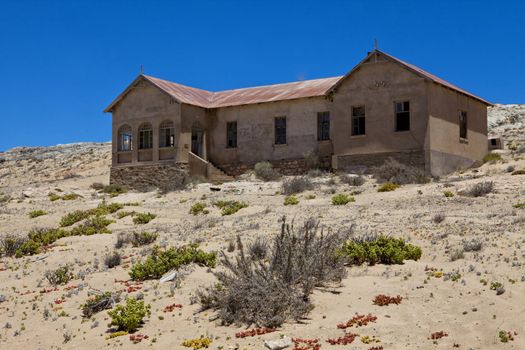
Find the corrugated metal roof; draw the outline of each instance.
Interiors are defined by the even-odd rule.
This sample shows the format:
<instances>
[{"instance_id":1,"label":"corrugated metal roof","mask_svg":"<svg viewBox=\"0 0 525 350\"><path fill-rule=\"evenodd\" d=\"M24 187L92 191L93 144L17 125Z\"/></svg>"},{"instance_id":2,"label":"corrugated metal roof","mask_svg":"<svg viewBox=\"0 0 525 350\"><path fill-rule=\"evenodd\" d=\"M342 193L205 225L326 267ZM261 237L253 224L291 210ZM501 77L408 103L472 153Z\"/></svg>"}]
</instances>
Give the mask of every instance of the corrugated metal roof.
<instances>
[{"instance_id":1,"label":"corrugated metal roof","mask_svg":"<svg viewBox=\"0 0 525 350\"><path fill-rule=\"evenodd\" d=\"M140 76L104 110L108 113L127 93L132 86L142 78L146 79L180 102L205 108L216 108L295 99L319 96L323 96L334 90L364 62L373 54L377 52L400 64L419 75L436 83L459 92L491 106L491 103L452 84L422 69L376 49L368 54L366 58L344 76L303 81L280 84L213 92L191 87L145 75Z\"/></svg>"}]
</instances>

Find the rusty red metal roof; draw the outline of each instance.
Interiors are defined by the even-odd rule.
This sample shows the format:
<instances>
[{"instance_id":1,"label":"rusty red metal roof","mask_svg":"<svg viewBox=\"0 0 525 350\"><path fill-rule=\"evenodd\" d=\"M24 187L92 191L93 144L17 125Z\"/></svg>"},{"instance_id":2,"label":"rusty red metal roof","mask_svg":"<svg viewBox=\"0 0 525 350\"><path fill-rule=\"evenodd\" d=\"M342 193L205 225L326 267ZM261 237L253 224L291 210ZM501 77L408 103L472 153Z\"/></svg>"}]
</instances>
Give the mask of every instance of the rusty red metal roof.
<instances>
[{"instance_id":1,"label":"rusty red metal roof","mask_svg":"<svg viewBox=\"0 0 525 350\"><path fill-rule=\"evenodd\" d=\"M492 105L491 103L456 86L422 69L376 49L368 54L366 58L345 75L336 77L302 81L271 85L214 92L191 87L146 75L141 75L104 110L109 113L113 108L128 91L133 86L142 78L149 81L180 102L205 108L217 108L295 99L323 96L336 90L339 85L356 70L374 53L379 53L419 75L431 81L473 98L488 105Z\"/></svg>"}]
</instances>

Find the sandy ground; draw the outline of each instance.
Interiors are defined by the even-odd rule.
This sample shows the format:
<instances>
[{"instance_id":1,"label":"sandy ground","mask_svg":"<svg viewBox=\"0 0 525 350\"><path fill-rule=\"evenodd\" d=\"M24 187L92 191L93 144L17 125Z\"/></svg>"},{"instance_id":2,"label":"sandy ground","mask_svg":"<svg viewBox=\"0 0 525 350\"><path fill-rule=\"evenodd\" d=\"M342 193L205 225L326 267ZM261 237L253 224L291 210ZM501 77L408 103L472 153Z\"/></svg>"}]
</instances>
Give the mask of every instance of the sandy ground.
<instances>
[{"instance_id":1,"label":"sandy ground","mask_svg":"<svg viewBox=\"0 0 525 350\"><path fill-rule=\"evenodd\" d=\"M108 181L110 150L108 144L92 145L87 144L73 152L56 154L49 159L6 160L0 166L0 191L12 198L0 205L0 235L11 233L24 235L35 227L58 227L61 216L74 210L94 208L105 199L109 202L139 202L140 206L123 209L154 213L158 216L146 225L134 225L130 216L119 220L113 213L112 234L63 238L48 252L24 258L0 258L0 349L14 349L24 346L29 349L170 348L179 349L183 340L205 336L214 339L209 349L264 349L263 340L279 338L283 336L321 339L322 349L369 349L374 345L390 349L525 349L525 209L513 208L515 204L525 202L525 175L511 175L508 168L525 169L525 154L501 150L503 161L456 173L424 185L405 185L393 192L377 193L377 181L369 177L363 186L353 187L340 183L337 176L327 175L313 179L316 183L315 190L299 194L299 205L283 206L284 195L279 194L282 182L262 182L249 178L221 185L221 191L210 191L210 184L200 184L190 189L166 194L130 192L111 199L90 188L91 183ZM249 242L259 236L271 237L280 231L279 219L284 215L300 224L309 217L317 218L324 227L335 230L354 225L356 234L381 233L403 238L423 248L423 257L418 261L406 261L404 265L348 267L348 277L328 290L317 290L313 296L315 308L303 323L287 323L275 333L241 339L235 338L235 333L244 329L233 326L220 326L213 320L213 312L197 312L200 306L192 302L196 289L214 284L215 278L205 267L189 266L179 286L147 280L138 292L123 292L123 296L142 294L153 312L138 332L150 338L134 345L127 335L107 340L109 319L106 310L84 320L79 306L85 302L89 290L119 291L125 288L114 280L129 280L130 264L143 259L151 247L126 247L119 250L129 257L121 266L110 269L103 267L104 256L112 250L120 232L146 231L159 232L156 244L172 246L198 241L204 250L226 250L228 242L239 235ZM356 313L377 315L377 322L350 331L380 339L379 344L364 344L358 339L348 346L332 346L324 341L344 334L336 325L350 319ZM43 273L69 263L79 277L52 293L39 292L50 287ZM247 202L249 206L230 216L223 216L211 203L220 199L233 199ZM496 191L484 197L472 198L456 194L481 181L494 181ZM484 244L479 252L465 252L463 258L451 262L451 253L473 238L479 238ZM402 304L379 307L371 301L377 294L402 295ZM334 207L330 202L334 192L353 194L357 202ZM427 268L435 268L445 273L457 271L462 277L455 282L447 278L427 277ZM49 201L48 192L81 194L82 198L70 201ZM188 215L191 205L199 201L208 203L209 215ZM500 330L518 332L513 341L501 343L498 336ZM492 281L502 282L505 291L501 296L489 288ZM49 214L29 220L28 212L43 208ZM182 309L166 314L162 309L173 303L183 304ZM445 331L449 335L436 341L430 339L431 332ZM434 223L433 218L439 212L446 216L442 223ZM442 194L446 189L455 193L455 197L447 198ZM68 157L74 157L80 163L73 166ZM64 344L64 333L73 337ZM64 302L56 305L55 300L62 298ZM51 313L44 319L44 309ZM305 199L313 193L316 199Z\"/></svg>"}]
</instances>

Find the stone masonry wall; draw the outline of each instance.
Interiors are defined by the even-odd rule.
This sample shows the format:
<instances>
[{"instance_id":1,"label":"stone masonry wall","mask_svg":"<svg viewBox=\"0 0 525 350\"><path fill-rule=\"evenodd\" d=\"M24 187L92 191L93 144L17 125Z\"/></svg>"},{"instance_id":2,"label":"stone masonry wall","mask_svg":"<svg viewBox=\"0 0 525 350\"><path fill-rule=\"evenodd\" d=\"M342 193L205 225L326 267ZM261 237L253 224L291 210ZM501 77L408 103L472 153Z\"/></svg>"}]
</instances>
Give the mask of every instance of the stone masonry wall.
<instances>
[{"instance_id":1,"label":"stone masonry wall","mask_svg":"<svg viewBox=\"0 0 525 350\"><path fill-rule=\"evenodd\" d=\"M337 169L340 170L360 172L366 173L371 171L373 167L381 166L387 159L392 158L403 164L420 168L425 170L425 152L422 150L415 150L413 151L393 152L389 152L369 154L345 155L336 156Z\"/></svg>"},{"instance_id":2,"label":"stone masonry wall","mask_svg":"<svg viewBox=\"0 0 525 350\"><path fill-rule=\"evenodd\" d=\"M171 164L143 165L127 166L119 166L110 168L110 184L115 184L139 191L145 191L157 188L163 191L168 191L181 188L188 175L188 168L187 164L181 163L173 163Z\"/></svg>"},{"instance_id":3,"label":"stone masonry wall","mask_svg":"<svg viewBox=\"0 0 525 350\"><path fill-rule=\"evenodd\" d=\"M306 173L310 168L305 158L298 159L284 160L275 161L271 161L274 168L284 175L300 175ZM237 176L247 172L254 168L255 164L242 164L222 164L217 166L228 175L233 176ZM319 168L328 170L331 166L330 161L330 157L319 158Z\"/></svg>"}]
</instances>

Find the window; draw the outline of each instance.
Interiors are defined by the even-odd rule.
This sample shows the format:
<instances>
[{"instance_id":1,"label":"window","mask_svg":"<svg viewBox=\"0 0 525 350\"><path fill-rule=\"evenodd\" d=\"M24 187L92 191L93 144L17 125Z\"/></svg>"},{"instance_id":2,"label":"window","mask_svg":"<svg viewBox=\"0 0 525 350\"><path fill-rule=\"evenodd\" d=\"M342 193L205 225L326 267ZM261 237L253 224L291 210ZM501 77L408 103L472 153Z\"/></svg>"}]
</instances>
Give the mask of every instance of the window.
<instances>
[{"instance_id":1,"label":"window","mask_svg":"<svg viewBox=\"0 0 525 350\"><path fill-rule=\"evenodd\" d=\"M330 113L328 112L320 112L317 114L318 124L318 140L321 141L330 140Z\"/></svg>"},{"instance_id":2,"label":"window","mask_svg":"<svg viewBox=\"0 0 525 350\"><path fill-rule=\"evenodd\" d=\"M409 101L406 101L402 102L396 102L395 104L396 122L395 130L398 131L406 131L410 130L410 106Z\"/></svg>"},{"instance_id":3,"label":"window","mask_svg":"<svg viewBox=\"0 0 525 350\"><path fill-rule=\"evenodd\" d=\"M132 149L132 130L130 126L126 125L119 127L118 136L118 151L131 151Z\"/></svg>"},{"instance_id":4,"label":"window","mask_svg":"<svg viewBox=\"0 0 525 350\"><path fill-rule=\"evenodd\" d=\"M460 138L466 139L467 137L467 112L465 111L459 111L459 128Z\"/></svg>"},{"instance_id":5,"label":"window","mask_svg":"<svg viewBox=\"0 0 525 350\"><path fill-rule=\"evenodd\" d=\"M286 117L276 117L275 120L275 144L286 144Z\"/></svg>"},{"instance_id":6,"label":"window","mask_svg":"<svg viewBox=\"0 0 525 350\"><path fill-rule=\"evenodd\" d=\"M226 147L229 148L236 148L237 146L237 122L227 122L226 127L227 134Z\"/></svg>"},{"instance_id":7,"label":"window","mask_svg":"<svg viewBox=\"0 0 525 350\"><path fill-rule=\"evenodd\" d=\"M365 135L365 107L363 106L360 106L356 107L352 107L352 119L351 121L352 135Z\"/></svg>"},{"instance_id":8,"label":"window","mask_svg":"<svg viewBox=\"0 0 525 350\"><path fill-rule=\"evenodd\" d=\"M152 139L153 134L151 124L147 123L146 124L142 124L139 129L139 149L151 149L153 145Z\"/></svg>"},{"instance_id":9,"label":"window","mask_svg":"<svg viewBox=\"0 0 525 350\"><path fill-rule=\"evenodd\" d=\"M494 146L498 145L497 144L497 140L494 138L489 141L491 141L491 145Z\"/></svg>"},{"instance_id":10,"label":"window","mask_svg":"<svg viewBox=\"0 0 525 350\"><path fill-rule=\"evenodd\" d=\"M169 121L165 121L160 124L159 129L159 147L174 147L174 129L173 122Z\"/></svg>"}]
</instances>

